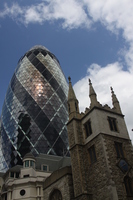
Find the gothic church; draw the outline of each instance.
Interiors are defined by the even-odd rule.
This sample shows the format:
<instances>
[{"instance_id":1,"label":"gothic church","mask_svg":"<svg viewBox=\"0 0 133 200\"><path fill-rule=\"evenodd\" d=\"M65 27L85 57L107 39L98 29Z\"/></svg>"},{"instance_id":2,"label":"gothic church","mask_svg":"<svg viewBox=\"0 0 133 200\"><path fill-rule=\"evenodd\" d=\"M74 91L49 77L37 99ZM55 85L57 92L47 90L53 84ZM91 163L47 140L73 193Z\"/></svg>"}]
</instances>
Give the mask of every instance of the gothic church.
<instances>
[{"instance_id":1,"label":"gothic church","mask_svg":"<svg viewBox=\"0 0 133 200\"><path fill-rule=\"evenodd\" d=\"M85 113L80 113L78 102L71 84L71 80L69 77L68 109L69 113L69 119L67 124L70 154L70 158L57 156L45 155L40 155L36 158L31 154L27 154L23 159L23 166L16 166L10 169L5 173L0 173L1 200L18 200L22 199L29 200L133 200L133 151L131 142L120 106L117 98L112 88L111 87L113 109L106 105L102 106L97 100L97 96L90 80L89 81L89 87L90 107L86 109Z\"/></svg>"}]
</instances>

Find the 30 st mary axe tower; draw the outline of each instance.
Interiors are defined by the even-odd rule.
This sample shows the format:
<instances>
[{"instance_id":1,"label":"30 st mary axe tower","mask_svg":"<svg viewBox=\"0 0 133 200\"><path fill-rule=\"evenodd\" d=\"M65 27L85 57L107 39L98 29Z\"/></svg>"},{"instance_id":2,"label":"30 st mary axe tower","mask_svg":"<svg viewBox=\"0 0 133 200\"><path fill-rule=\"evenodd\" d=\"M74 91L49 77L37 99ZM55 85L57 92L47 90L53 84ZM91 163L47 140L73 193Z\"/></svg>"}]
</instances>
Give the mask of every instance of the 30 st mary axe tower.
<instances>
[{"instance_id":1,"label":"30 st mary axe tower","mask_svg":"<svg viewBox=\"0 0 133 200\"><path fill-rule=\"evenodd\" d=\"M23 156L27 153L31 152L35 155L40 153L58 155L68 155L68 144L66 124L68 118L67 105L68 84L67 83L59 63L57 59L49 50L44 47L40 46L35 46L26 53L19 61L17 67L9 85L6 95L2 111L1 120L1 148L4 159L3 168L9 168L17 164L21 164Z\"/></svg>"}]
</instances>

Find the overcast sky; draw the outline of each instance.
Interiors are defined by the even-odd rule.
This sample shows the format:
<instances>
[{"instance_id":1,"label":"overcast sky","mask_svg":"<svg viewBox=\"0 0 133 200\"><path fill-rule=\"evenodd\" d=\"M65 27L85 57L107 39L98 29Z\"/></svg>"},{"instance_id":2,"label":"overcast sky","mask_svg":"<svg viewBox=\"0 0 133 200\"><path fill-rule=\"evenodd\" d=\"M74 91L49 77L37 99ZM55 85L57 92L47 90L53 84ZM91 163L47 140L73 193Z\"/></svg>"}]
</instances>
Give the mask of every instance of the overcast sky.
<instances>
[{"instance_id":1,"label":"overcast sky","mask_svg":"<svg viewBox=\"0 0 133 200\"><path fill-rule=\"evenodd\" d=\"M131 130L133 127L133 108L132 104L133 100L133 0L30 0L26 1L22 0L16 1L4 0L0 0L0 85L0 90L1 94L0 103L0 110L1 110L6 92L11 78L17 65L18 60L32 47L35 45L42 45L49 49L59 60L66 78L70 75L73 83L76 95L80 103L80 110L84 111L86 106L88 108L90 103L88 95L88 77L92 80L93 85L97 94L98 101L102 104L109 104L112 108L110 86L112 86L120 102L121 107L126 120L130 136L133 141L133 133Z\"/></svg>"}]
</instances>

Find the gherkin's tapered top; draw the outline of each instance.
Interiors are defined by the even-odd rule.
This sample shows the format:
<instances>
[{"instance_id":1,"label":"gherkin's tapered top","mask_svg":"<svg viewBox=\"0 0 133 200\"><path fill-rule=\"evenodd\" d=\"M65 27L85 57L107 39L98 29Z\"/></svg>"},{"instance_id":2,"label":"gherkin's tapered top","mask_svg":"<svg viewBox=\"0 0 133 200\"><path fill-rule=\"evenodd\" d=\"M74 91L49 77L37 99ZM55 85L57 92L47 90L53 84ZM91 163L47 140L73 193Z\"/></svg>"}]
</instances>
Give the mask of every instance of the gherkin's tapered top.
<instances>
[{"instance_id":1,"label":"gherkin's tapered top","mask_svg":"<svg viewBox=\"0 0 133 200\"><path fill-rule=\"evenodd\" d=\"M40 49L45 50L51 52L44 46L40 45L36 45L32 47L29 51L37 49Z\"/></svg>"}]
</instances>

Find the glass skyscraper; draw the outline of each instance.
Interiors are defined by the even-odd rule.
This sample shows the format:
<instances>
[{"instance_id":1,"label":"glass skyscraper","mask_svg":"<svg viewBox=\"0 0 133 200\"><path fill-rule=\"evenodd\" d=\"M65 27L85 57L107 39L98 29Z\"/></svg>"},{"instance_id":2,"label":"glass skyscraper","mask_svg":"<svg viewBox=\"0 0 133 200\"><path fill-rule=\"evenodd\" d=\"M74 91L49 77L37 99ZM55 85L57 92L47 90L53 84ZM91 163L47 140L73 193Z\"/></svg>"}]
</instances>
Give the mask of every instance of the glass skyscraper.
<instances>
[{"instance_id":1,"label":"glass skyscraper","mask_svg":"<svg viewBox=\"0 0 133 200\"><path fill-rule=\"evenodd\" d=\"M65 78L59 63L57 59L49 50L44 47L40 46L35 46L26 53L19 61L17 67L9 85L6 95L2 111L1 118L1 148L3 156L3 168L9 168L15 165L22 163L22 158L26 153L31 152L35 155L40 153L56 155L69 155L68 147L68 143L66 123L68 119L67 102L68 89L68 85Z\"/></svg>"}]
</instances>

